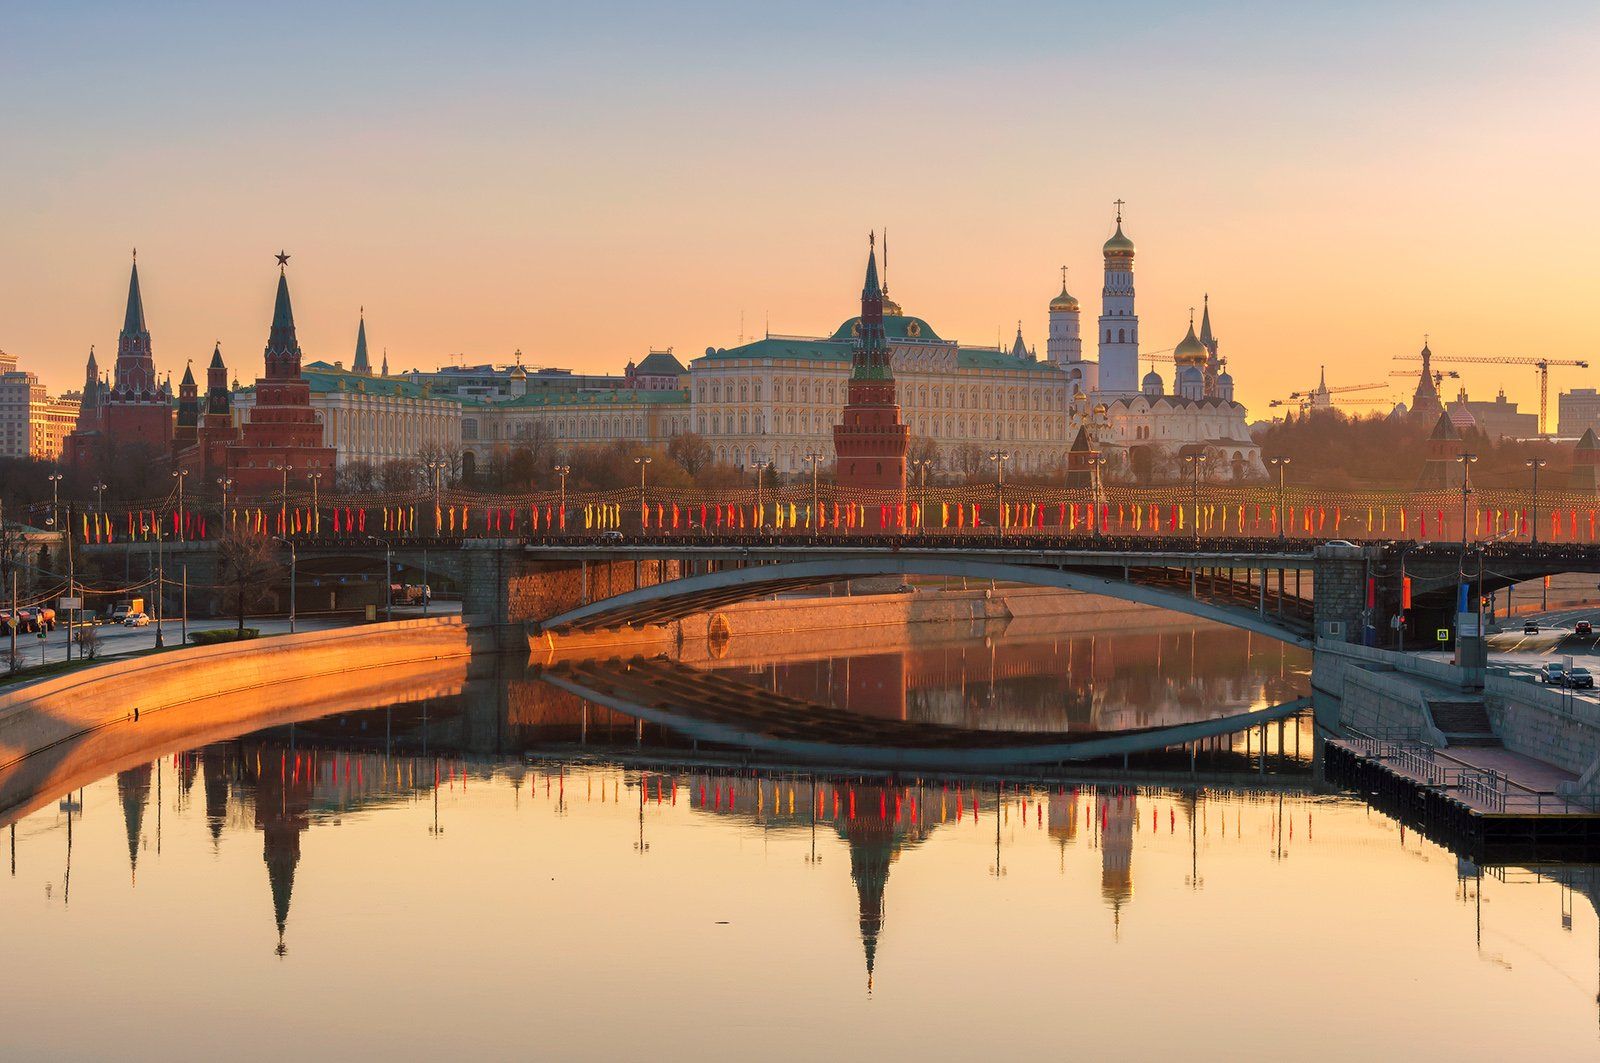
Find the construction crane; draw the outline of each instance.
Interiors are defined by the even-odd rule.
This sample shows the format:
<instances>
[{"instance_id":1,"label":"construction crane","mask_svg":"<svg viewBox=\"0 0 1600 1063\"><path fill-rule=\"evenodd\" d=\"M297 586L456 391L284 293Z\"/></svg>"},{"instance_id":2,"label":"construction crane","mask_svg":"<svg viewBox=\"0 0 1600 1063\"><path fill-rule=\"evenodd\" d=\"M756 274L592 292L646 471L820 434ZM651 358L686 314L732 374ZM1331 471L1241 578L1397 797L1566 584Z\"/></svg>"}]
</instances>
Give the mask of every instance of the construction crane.
<instances>
[{"instance_id":1,"label":"construction crane","mask_svg":"<svg viewBox=\"0 0 1600 1063\"><path fill-rule=\"evenodd\" d=\"M1327 399L1328 405L1381 405L1391 401L1391 395L1386 394L1371 396L1345 396ZM1269 407L1298 406L1302 412L1312 408L1313 404L1309 393L1295 393L1288 397L1281 399L1274 399L1269 402Z\"/></svg>"},{"instance_id":2,"label":"construction crane","mask_svg":"<svg viewBox=\"0 0 1600 1063\"><path fill-rule=\"evenodd\" d=\"M1347 385L1332 387L1321 387L1305 391L1298 391L1290 394L1290 399L1297 399L1309 397L1318 391L1324 391L1330 395L1353 392L1380 389L1387 389L1391 386L1387 383L1373 383L1358 385Z\"/></svg>"},{"instance_id":3,"label":"construction crane","mask_svg":"<svg viewBox=\"0 0 1600 1063\"><path fill-rule=\"evenodd\" d=\"M1539 434L1546 434L1548 395L1548 373L1551 366L1589 369L1589 362L1582 360L1535 358L1520 356L1449 356L1431 355L1431 361L1435 363L1515 365L1531 366L1538 369L1540 382ZM1393 360L1404 361L1422 361L1422 355L1396 355Z\"/></svg>"},{"instance_id":4,"label":"construction crane","mask_svg":"<svg viewBox=\"0 0 1600 1063\"><path fill-rule=\"evenodd\" d=\"M1446 371L1434 370L1432 374L1436 391L1442 385L1443 378L1459 379L1460 372L1452 370ZM1413 378L1417 376L1417 372L1410 370L1395 370L1390 372L1390 377L1400 377Z\"/></svg>"}]
</instances>

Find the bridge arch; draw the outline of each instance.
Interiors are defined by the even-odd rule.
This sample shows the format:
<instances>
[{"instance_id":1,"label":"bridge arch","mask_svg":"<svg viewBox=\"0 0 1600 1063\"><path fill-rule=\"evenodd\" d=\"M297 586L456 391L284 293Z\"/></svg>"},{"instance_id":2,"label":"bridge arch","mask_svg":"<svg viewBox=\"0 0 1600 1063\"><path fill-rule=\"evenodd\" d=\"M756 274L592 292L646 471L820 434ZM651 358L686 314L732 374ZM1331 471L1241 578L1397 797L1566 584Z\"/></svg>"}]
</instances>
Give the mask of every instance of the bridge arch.
<instances>
[{"instance_id":1,"label":"bridge arch","mask_svg":"<svg viewBox=\"0 0 1600 1063\"><path fill-rule=\"evenodd\" d=\"M633 590L568 609L536 623L538 630L558 633L636 627L667 623L734 603L788 591L808 589L847 579L909 575L959 577L1077 591L1161 608L1258 633L1296 645L1310 645L1310 640L1287 624L1257 610L1207 601L1169 588L1115 578L1105 570L1089 571L1053 566L1045 562L1031 564L908 554L885 554L757 565L680 578Z\"/></svg>"}]
</instances>

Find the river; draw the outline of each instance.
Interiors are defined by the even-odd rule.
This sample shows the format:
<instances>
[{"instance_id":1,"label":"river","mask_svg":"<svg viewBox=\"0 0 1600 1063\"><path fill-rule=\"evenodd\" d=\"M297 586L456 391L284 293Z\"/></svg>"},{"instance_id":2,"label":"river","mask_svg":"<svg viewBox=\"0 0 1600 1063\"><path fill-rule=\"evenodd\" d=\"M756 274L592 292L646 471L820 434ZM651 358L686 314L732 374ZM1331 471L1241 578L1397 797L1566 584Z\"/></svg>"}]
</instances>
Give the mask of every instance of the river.
<instances>
[{"instance_id":1,"label":"river","mask_svg":"<svg viewBox=\"0 0 1600 1063\"><path fill-rule=\"evenodd\" d=\"M1015 772L839 770L691 740L673 727L591 703L550 682L539 662L476 660L457 690L313 718L145 757L0 816L0 949L8 976L0 1011L6 1058L594 1058L796 1059L1079 1055L1104 1058L1355 1059L1400 1047L1421 1058L1542 1052L1588 1058L1596 1054L1600 873L1589 867L1479 867L1315 777L1313 725L1307 713L1179 747ZM747 658L736 639L698 673L708 699L848 712L874 727L1096 736L1209 721L1287 702L1306 693L1307 653L1239 632L1185 624L1122 632L1039 622L1029 629L910 631L900 644L854 653L823 636Z\"/></svg>"}]
</instances>

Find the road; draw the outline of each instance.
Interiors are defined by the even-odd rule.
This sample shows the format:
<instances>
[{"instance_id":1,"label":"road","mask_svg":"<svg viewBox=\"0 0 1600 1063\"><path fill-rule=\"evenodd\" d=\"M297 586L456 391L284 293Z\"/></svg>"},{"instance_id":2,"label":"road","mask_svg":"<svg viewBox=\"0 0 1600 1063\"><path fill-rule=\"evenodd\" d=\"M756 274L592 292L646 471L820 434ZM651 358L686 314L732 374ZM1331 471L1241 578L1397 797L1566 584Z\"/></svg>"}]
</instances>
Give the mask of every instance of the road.
<instances>
[{"instance_id":1,"label":"road","mask_svg":"<svg viewBox=\"0 0 1600 1063\"><path fill-rule=\"evenodd\" d=\"M102 624L93 627L98 641L98 658L102 659L155 648L157 626L153 621L149 626L135 628L112 624ZM67 641L66 627L63 622L41 640L35 633L19 633L16 640L17 650L29 667L41 664L41 652L44 661L53 663L65 660ZM259 630L262 636L281 635L290 632L287 617L248 617L245 626ZM328 630L360 622L344 618L299 617L294 628L298 632ZM235 628L236 621L225 618L191 619L188 624L189 632ZM178 647L183 643L182 621L168 618L162 628L167 647ZM459 612L459 602L434 602L429 615L442 615ZM422 616L420 608L398 607L393 611L397 620ZM0 655L7 647L7 637L0 635ZM74 647L73 657L77 658L78 648Z\"/></svg>"}]
</instances>

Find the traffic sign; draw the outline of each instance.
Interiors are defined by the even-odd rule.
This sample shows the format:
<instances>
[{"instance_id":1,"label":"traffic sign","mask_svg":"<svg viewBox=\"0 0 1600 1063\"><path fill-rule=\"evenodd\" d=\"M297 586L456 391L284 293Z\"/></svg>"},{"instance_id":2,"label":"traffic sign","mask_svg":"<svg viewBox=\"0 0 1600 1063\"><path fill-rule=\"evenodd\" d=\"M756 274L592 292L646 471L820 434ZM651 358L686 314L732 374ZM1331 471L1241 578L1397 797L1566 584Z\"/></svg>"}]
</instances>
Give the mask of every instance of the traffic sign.
<instances>
[{"instance_id":1,"label":"traffic sign","mask_svg":"<svg viewBox=\"0 0 1600 1063\"><path fill-rule=\"evenodd\" d=\"M61 596L58 601L58 609L63 610L76 610L84 608L83 599L81 596Z\"/></svg>"},{"instance_id":2,"label":"traffic sign","mask_svg":"<svg viewBox=\"0 0 1600 1063\"><path fill-rule=\"evenodd\" d=\"M1445 628L1440 628L1436 630L1436 635L1437 641L1443 643L1449 641L1450 635L1449 629Z\"/></svg>"}]
</instances>

